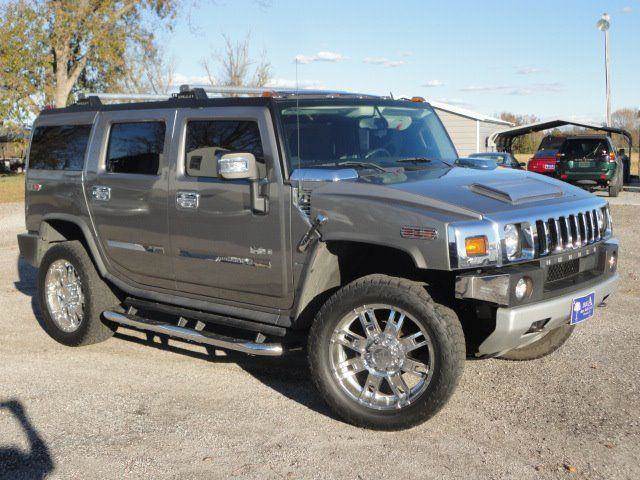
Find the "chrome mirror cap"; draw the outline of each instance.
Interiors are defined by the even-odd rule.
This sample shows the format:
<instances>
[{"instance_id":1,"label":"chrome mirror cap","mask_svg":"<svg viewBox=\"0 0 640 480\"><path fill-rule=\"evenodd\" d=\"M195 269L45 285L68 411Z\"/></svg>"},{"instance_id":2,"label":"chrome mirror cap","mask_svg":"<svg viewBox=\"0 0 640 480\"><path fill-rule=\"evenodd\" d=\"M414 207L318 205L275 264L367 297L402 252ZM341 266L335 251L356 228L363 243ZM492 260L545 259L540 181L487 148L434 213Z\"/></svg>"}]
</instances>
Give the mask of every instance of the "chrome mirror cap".
<instances>
[{"instance_id":1,"label":"chrome mirror cap","mask_svg":"<svg viewBox=\"0 0 640 480\"><path fill-rule=\"evenodd\" d=\"M254 154L241 152L242 153L230 153L223 155L218 161L218 172L221 177L225 179L248 179L253 180L258 178L258 173Z\"/></svg>"}]
</instances>

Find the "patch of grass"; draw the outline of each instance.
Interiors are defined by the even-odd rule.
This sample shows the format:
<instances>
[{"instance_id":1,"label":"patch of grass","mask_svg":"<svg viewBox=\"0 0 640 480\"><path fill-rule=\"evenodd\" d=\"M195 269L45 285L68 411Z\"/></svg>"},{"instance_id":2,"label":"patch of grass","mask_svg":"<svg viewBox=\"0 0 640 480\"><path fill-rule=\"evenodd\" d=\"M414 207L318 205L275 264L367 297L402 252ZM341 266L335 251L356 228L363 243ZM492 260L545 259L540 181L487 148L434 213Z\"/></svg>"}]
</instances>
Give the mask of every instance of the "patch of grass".
<instances>
[{"instance_id":1,"label":"patch of grass","mask_svg":"<svg viewBox=\"0 0 640 480\"><path fill-rule=\"evenodd\" d=\"M11 203L24 201L24 174L14 174L10 175L0 175L0 203Z\"/></svg>"}]
</instances>

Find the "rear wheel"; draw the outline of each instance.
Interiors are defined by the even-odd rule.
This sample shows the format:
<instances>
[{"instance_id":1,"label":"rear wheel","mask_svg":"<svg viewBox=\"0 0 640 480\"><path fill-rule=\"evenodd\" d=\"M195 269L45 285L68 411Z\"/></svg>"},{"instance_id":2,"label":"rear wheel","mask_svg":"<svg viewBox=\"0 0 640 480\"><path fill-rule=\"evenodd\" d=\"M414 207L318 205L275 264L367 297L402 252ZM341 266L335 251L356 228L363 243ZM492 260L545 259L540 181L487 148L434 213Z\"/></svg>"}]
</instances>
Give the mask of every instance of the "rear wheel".
<instances>
[{"instance_id":1,"label":"rear wheel","mask_svg":"<svg viewBox=\"0 0 640 480\"><path fill-rule=\"evenodd\" d=\"M37 281L39 303L43 318L43 326L46 332L57 341L65 345L72 346L86 345L106 340L113 335L115 328L104 323L101 318L102 312L118 305L119 301L106 283L101 279L92 262L81 243L76 241L58 243L50 248L44 256L39 267Z\"/></svg>"},{"instance_id":2,"label":"rear wheel","mask_svg":"<svg viewBox=\"0 0 640 480\"><path fill-rule=\"evenodd\" d=\"M615 179L613 183L609 186L608 191L610 197L617 197L622 189L623 185L622 176L620 170L620 168L618 167L615 175Z\"/></svg>"},{"instance_id":3,"label":"rear wheel","mask_svg":"<svg viewBox=\"0 0 640 480\"><path fill-rule=\"evenodd\" d=\"M454 391L462 372L465 356L465 343L459 320L453 311L434 303L422 285L406 280L380 275L371 275L357 280L335 293L322 308L311 328L308 352L311 373L317 388L334 412L349 423L368 428L392 430L407 428L422 423L439 411Z\"/></svg>"},{"instance_id":4,"label":"rear wheel","mask_svg":"<svg viewBox=\"0 0 640 480\"><path fill-rule=\"evenodd\" d=\"M499 357L503 359L517 361L524 361L537 359L548 355L554 352L562 346L569 338L572 334L575 326L567 324L550 331L540 339L530 344L523 347L514 349Z\"/></svg>"}]
</instances>

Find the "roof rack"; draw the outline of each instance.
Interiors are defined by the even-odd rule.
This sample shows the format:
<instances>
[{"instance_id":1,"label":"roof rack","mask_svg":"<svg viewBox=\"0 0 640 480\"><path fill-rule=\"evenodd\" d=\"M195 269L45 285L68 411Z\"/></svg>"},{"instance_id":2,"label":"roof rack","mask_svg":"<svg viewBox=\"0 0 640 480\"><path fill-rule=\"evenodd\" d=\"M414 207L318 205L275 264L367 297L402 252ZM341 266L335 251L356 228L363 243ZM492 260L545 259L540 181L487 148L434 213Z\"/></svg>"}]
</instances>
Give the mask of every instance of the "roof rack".
<instances>
[{"instance_id":1,"label":"roof rack","mask_svg":"<svg viewBox=\"0 0 640 480\"><path fill-rule=\"evenodd\" d=\"M138 93L107 93L103 92L79 93L77 104L81 105L100 106L104 101L119 102L165 101L173 98L178 99L188 98L193 99L206 99L212 96L219 97L259 96L280 98L292 96L310 96L334 98L338 97L381 98L375 95L336 90L302 89L298 90L275 87L245 87L223 86L197 85L184 84L179 86L179 91L168 95L162 94Z\"/></svg>"}]
</instances>

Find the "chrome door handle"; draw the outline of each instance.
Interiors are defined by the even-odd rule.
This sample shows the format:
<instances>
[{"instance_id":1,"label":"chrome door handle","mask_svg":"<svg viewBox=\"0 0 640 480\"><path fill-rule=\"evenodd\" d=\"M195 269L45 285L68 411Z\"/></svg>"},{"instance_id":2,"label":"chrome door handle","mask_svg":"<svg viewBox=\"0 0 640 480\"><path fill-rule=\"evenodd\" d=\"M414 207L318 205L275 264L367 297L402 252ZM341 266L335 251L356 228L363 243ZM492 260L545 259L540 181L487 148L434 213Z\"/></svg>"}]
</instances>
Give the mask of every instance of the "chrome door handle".
<instances>
[{"instance_id":1,"label":"chrome door handle","mask_svg":"<svg viewBox=\"0 0 640 480\"><path fill-rule=\"evenodd\" d=\"M95 200L100 201L109 201L111 194L111 188L104 186L93 186L91 190L91 195Z\"/></svg>"},{"instance_id":2,"label":"chrome door handle","mask_svg":"<svg viewBox=\"0 0 640 480\"><path fill-rule=\"evenodd\" d=\"M200 194L195 192L179 191L176 195L176 203L179 209L186 209L193 210L198 208L199 202Z\"/></svg>"}]
</instances>

